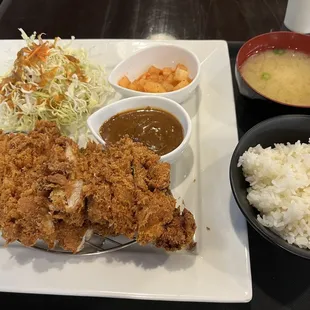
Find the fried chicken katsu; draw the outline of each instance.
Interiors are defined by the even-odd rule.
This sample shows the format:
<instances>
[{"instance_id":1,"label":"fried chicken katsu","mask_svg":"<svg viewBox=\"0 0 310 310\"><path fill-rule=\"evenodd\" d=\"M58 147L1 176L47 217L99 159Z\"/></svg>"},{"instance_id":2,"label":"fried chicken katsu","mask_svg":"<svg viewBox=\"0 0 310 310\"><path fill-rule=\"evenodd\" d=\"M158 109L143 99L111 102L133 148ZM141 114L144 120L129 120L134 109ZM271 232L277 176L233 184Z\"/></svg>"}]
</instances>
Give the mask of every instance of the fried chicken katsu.
<instances>
[{"instance_id":1,"label":"fried chicken katsu","mask_svg":"<svg viewBox=\"0 0 310 310\"><path fill-rule=\"evenodd\" d=\"M157 155L141 144L125 138L113 145L108 145L104 151L102 146L90 141L85 148L79 149L78 145L70 139L61 135L55 124L47 121L38 121L35 129L28 134L21 133L13 134L0 133L0 230L7 243L18 241L27 246L32 246L39 240L45 241L50 249L57 245L68 251L75 253L81 250L86 239L93 233L103 236L123 235L135 239L142 245L151 243L168 251L180 250L191 246L196 227L194 217L188 210L176 208L176 201L169 190L170 180L170 164L160 162Z\"/></svg>"}]
</instances>

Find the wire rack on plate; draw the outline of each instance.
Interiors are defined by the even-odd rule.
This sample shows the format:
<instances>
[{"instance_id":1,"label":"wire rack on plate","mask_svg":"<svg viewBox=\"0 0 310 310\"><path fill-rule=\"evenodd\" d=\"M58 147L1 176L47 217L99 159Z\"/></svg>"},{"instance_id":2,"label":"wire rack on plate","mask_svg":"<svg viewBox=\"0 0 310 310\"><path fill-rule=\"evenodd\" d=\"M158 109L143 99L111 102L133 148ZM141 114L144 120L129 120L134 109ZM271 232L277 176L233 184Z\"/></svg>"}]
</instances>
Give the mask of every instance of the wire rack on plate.
<instances>
[{"instance_id":1,"label":"wire rack on plate","mask_svg":"<svg viewBox=\"0 0 310 310\"><path fill-rule=\"evenodd\" d=\"M109 253L126 248L136 243L136 240L129 239L125 237L121 236L113 237L102 237L98 235L93 235L90 239L85 241L84 246L80 251L74 254L61 248L56 246L54 249L48 249L46 243L42 241L38 241L32 248L42 251L59 254L64 254L78 256L87 256L103 254Z\"/></svg>"}]
</instances>

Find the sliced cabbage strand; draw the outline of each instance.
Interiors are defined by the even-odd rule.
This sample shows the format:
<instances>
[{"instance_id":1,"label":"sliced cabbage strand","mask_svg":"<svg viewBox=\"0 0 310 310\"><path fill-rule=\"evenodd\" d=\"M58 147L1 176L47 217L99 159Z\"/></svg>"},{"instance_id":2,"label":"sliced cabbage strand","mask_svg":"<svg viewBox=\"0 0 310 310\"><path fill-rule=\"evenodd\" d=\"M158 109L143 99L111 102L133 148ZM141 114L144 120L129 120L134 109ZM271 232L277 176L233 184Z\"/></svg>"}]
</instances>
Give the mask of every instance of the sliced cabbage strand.
<instances>
[{"instance_id":1,"label":"sliced cabbage strand","mask_svg":"<svg viewBox=\"0 0 310 310\"><path fill-rule=\"evenodd\" d=\"M67 45L63 47L57 45L59 38L55 39L53 43L42 40L41 35L37 36L35 31L30 37L20 28L22 38L26 41L26 47L22 48L19 52L11 72L1 78L0 85L0 129L7 131L28 131L33 129L37 120L41 119L56 122L62 133L77 138L79 134L87 134L86 118L94 109L105 104L113 93L111 86L107 83L105 71L101 66L92 64L88 59L85 49L74 49Z\"/></svg>"}]
</instances>

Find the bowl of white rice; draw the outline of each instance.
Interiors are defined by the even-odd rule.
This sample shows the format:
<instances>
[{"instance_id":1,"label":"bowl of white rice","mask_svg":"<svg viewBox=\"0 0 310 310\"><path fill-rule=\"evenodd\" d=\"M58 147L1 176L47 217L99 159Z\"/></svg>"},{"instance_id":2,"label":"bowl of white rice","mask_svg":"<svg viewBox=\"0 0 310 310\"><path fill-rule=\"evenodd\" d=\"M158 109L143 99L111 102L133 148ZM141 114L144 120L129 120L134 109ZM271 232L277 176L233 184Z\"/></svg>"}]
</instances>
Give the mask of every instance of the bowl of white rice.
<instances>
[{"instance_id":1,"label":"bowl of white rice","mask_svg":"<svg viewBox=\"0 0 310 310\"><path fill-rule=\"evenodd\" d=\"M310 259L310 128L310 115L286 115L269 119L258 124L248 131L240 140L232 156L230 166L230 181L233 194L238 205L245 217L255 230L271 242L296 255Z\"/></svg>"}]
</instances>

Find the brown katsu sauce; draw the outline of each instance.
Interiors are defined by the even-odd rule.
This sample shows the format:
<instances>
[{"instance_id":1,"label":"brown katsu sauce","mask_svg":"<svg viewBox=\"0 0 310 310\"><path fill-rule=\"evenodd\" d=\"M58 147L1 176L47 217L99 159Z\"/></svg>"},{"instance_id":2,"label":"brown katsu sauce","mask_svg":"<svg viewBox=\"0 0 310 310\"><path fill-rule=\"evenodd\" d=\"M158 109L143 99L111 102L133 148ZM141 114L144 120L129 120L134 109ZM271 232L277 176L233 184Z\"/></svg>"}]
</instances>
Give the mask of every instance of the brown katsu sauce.
<instances>
[{"instance_id":1,"label":"brown katsu sauce","mask_svg":"<svg viewBox=\"0 0 310 310\"><path fill-rule=\"evenodd\" d=\"M164 155L170 152L179 146L182 142L184 137L182 125L180 123L172 114L163 110L148 107L146 108L131 110L120 113L112 117L102 124L100 128L100 136L108 143L115 143L125 136L128 135L134 142L140 142L159 155Z\"/></svg>"}]
</instances>

